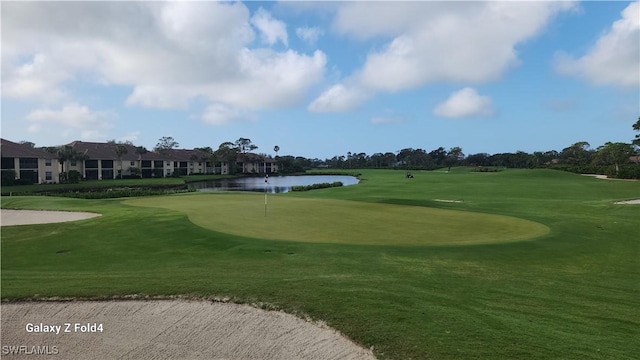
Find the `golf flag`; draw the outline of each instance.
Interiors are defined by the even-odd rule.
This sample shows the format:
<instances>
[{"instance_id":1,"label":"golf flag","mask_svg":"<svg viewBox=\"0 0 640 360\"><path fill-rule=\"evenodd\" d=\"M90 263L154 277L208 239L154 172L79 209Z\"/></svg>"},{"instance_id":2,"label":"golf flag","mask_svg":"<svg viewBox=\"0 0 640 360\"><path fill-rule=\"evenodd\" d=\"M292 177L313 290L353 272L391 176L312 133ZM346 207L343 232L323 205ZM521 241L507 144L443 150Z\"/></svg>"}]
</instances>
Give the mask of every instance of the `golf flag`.
<instances>
[{"instance_id":1,"label":"golf flag","mask_svg":"<svg viewBox=\"0 0 640 360\"><path fill-rule=\"evenodd\" d=\"M265 218L267 215L267 188L266 184L268 184L268 174L266 174L265 177L265 196L264 200L265 212Z\"/></svg>"}]
</instances>

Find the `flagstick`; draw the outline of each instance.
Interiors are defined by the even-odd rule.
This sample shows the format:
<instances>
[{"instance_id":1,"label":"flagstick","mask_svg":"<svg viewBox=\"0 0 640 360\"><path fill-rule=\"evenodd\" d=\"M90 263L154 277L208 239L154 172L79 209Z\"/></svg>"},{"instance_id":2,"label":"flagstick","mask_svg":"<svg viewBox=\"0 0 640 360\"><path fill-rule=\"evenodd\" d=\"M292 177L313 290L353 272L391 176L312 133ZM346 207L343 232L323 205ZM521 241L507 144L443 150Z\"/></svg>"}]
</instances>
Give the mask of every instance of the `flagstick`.
<instances>
[{"instance_id":1,"label":"flagstick","mask_svg":"<svg viewBox=\"0 0 640 360\"><path fill-rule=\"evenodd\" d=\"M265 185L265 197L264 201L265 211L265 218L267 215L267 186ZM268 183L268 175L266 175L265 180L265 184L269 184Z\"/></svg>"}]
</instances>

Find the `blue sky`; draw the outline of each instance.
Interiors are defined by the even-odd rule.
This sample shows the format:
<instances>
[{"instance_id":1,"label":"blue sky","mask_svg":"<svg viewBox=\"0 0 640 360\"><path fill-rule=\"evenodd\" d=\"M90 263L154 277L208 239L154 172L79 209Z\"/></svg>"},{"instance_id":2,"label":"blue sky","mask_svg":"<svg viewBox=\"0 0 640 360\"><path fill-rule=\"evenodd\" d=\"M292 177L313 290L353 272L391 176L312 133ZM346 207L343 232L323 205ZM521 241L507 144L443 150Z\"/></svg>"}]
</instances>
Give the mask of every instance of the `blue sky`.
<instances>
[{"instance_id":1,"label":"blue sky","mask_svg":"<svg viewBox=\"0 0 640 360\"><path fill-rule=\"evenodd\" d=\"M251 139L261 153L273 154L273 146L280 146L280 154L322 159L352 153L396 152L404 148L462 147L464 154L559 150L581 140L595 148L609 141L630 142L634 135L631 127L640 115L640 8L637 1L577 2L566 1L502 2L202 2L2 2L2 137L14 141L29 140L40 146L55 146L77 140L89 141L128 140L151 149L162 136L171 136L184 148L212 146L243 137Z\"/></svg>"}]
</instances>

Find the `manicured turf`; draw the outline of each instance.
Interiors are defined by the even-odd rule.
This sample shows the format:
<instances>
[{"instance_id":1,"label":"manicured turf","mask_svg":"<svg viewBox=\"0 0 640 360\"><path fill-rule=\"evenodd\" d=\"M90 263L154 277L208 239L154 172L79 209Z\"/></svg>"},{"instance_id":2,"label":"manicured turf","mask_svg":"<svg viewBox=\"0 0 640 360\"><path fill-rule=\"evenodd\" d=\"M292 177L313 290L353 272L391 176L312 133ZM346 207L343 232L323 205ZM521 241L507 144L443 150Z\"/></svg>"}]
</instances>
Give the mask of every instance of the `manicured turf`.
<instances>
[{"instance_id":1,"label":"manicured turf","mask_svg":"<svg viewBox=\"0 0 640 360\"><path fill-rule=\"evenodd\" d=\"M270 197L269 222L277 214L276 201L282 199L287 204L344 204L356 207L413 211L455 210L455 216L481 214L523 219L549 227L549 234L527 241L452 246L406 245L369 245L299 241L271 236L265 239L218 228L212 230L192 224L187 215L197 218L197 204L208 196L219 199L260 195L205 195L194 197L195 211L182 207L192 194L132 200L161 203L175 198L174 209L125 205L121 200L85 200L43 197L2 197L2 207L80 210L101 212L103 217L74 223L8 227L2 229L2 299L45 296L105 296L129 294L227 296L243 301L267 302L288 311L304 313L323 320L365 346L372 346L380 358L412 359L635 359L640 351L640 236L640 205L614 205L613 201L640 197L640 182L605 181L562 172L539 170L513 170L496 173L474 173L458 170L451 172L414 172L415 179L406 179L400 171L362 171L361 185ZM265 220L246 216L246 227L255 229L253 222ZM378 229L392 228L398 224L390 220ZM459 203L438 202L433 199L464 200ZM291 230L277 228L271 234L286 234ZM300 223L277 225L300 229ZM441 222L441 228L451 229L450 223ZM325 226L336 227L334 220Z\"/></svg>"},{"instance_id":2,"label":"manicured turf","mask_svg":"<svg viewBox=\"0 0 640 360\"><path fill-rule=\"evenodd\" d=\"M205 228L230 234L258 238L310 242L365 244L372 245L454 245L485 244L525 240L546 235L550 229L541 224L513 217L413 206L386 204L373 204L365 202L323 199L293 198L282 194L268 196L266 213L264 206L264 194L189 194L180 196L148 197L125 201L123 204L180 210L186 213L191 221Z\"/></svg>"}]
</instances>

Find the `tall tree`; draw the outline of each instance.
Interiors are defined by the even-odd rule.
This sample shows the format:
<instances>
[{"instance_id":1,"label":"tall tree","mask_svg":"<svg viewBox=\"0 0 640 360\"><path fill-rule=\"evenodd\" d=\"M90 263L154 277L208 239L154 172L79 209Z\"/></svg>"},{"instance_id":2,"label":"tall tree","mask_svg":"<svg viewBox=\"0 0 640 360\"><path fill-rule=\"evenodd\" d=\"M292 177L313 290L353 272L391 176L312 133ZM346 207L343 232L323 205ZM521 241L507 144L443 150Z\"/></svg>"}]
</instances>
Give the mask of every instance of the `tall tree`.
<instances>
[{"instance_id":1,"label":"tall tree","mask_svg":"<svg viewBox=\"0 0 640 360\"><path fill-rule=\"evenodd\" d=\"M20 144L26 145L32 148L35 148L35 143L28 141L23 141L25 140L21 141L20 140Z\"/></svg>"},{"instance_id":2,"label":"tall tree","mask_svg":"<svg viewBox=\"0 0 640 360\"><path fill-rule=\"evenodd\" d=\"M635 138L632 142L632 144L639 146L640 146L640 116L633 126L633 130L634 130L639 133L635 135Z\"/></svg>"},{"instance_id":3,"label":"tall tree","mask_svg":"<svg viewBox=\"0 0 640 360\"><path fill-rule=\"evenodd\" d=\"M216 159L221 162L227 162L229 170L228 168L230 174L236 174L236 164L238 153L238 149L234 145L234 143L230 142L225 142L220 144L218 149L214 153Z\"/></svg>"},{"instance_id":4,"label":"tall tree","mask_svg":"<svg viewBox=\"0 0 640 360\"><path fill-rule=\"evenodd\" d=\"M608 165L615 165L616 176L620 175L619 174L620 165L627 163L632 155L634 155L634 150L632 144L622 143L616 143L607 142L603 146L599 147L596 155L596 159Z\"/></svg>"},{"instance_id":5,"label":"tall tree","mask_svg":"<svg viewBox=\"0 0 640 360\"><path fill-rule=\"evenodd\" d=\"M61 182L63 182L67 175L64 168L64 163L67 161L83 161L89 158L85 154L78 151L70 145L65 145L57 148L56 155L57 153L58 160L61 165Z\"/></svg>"},{"instance_id":6,"label":"tall tree","mask_svg":"<svg viewBox=\"0 0 640 360\"><path fill-rule=\"evenodd\" d=\"M122 179L124 170L123 168L122 157L129 152L127 148L124 144L120 143L116 145L114 151L120 163L120 179Z\"/></svg>"},{"instance_id":7,"label":"tall tree","mask_svg":"<svg viewBox=\"0 0 640 360\"><path fill-rule=\"evenodd\" d=\"M384 157L388 167L393 167L395 164L396 160L396 156L394 153L390 152L386 152L384 155Z\"/></svg>"},{"instance_id":8,"label":"tall tree","mask_svg":"<svg viewBox=\"0 0 640 360\"><path fill-rule=\"evenodd\" d=\"M149 151L143 146L136 146L135 149L135 153L138 154L138 159L140 167L141 168L135 168L139 170L134 170L140 177L141 178L143 177L142 172L142 155L146 154Z\"/></svg>"},{"instance_id":9,"label":"tall tree","mask_svg":"<svg viewBox=\"0 0 640 360\"><path fill-rule=\"evenodd\" d=\"M560 154L559 153L561 160L567 164L574 165L579 165L583 166L588 164L591 162L593 155L593 151L589 150L590 146L588 142L584 141L580 141L562 150Z\"/></svg>"},{"instance_id":10,"label":"tall tree","mask_svg":"<svg viewBox=\"0 0 640 360\"><path fill-rule=\"evenodd\" d=\"M198 161L203 162L204 162L205 167L204 165L205 172L206 174L209 163L215 163L216 158L215 157L215 153L211 147L207 146L205 147L197 147L193 149L196 150L200 151L199 155L198 156ZM215 167L215 164L212 165Z\"/></svg>"},{"instance_id":11,"label":"tall tree","mask_svg":"<svg viewBox=\"0 0 640 360\"><path fill-rule=\"evenodd\" d=\"M449 172L450 171L452 166L458 165L460 161L464 159L464 153L463 153L461 148L459 147L452 147L447 154L445 161L448 167Z\"/></svg>"},{"instance_id":12,"label":"tall tree","mask_svg":"<svg viewBox=\"0 0 640 360\"><path fill-rule=\"evenodd\" d=\"M447 155L447 151L442 147L439 147L439 148L432 151L428 154L435 160L437 166L444 166L446 162Z\"/></svg>"},{"instance_id":13,"label":"tall tree","mask_svg":"<svg viewBox=\"0 0 640 360\"><path fill-rule=\"evenodd\" d=\"M246 172L245 171L245 165L247 157L246 154L258 148L256 145L252 144L252 143L251 139L247 138L242 138L242 137L235 141L235 145L237 150L240 154L242 159L242 173Z\"/></svg>"},{"instance_id":14,"label":"tall tree","mask_svg":"<svg viewBox=\"0 0 640 360\"><path fill-rule=\"evenodd\" d=\"M179 147L179 143L175 141L176 140L172 137L168 136L170 137L164 136L166 137L162 137L156 145L153 150L157 152L162 152Z\"/></svg>"}]
</instances>

